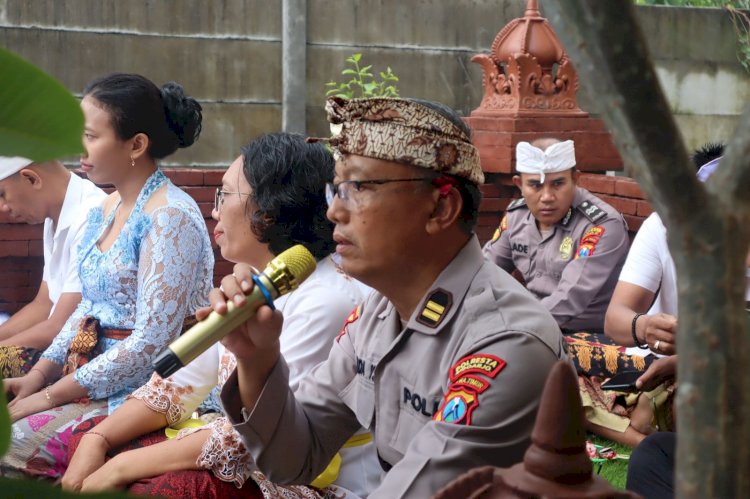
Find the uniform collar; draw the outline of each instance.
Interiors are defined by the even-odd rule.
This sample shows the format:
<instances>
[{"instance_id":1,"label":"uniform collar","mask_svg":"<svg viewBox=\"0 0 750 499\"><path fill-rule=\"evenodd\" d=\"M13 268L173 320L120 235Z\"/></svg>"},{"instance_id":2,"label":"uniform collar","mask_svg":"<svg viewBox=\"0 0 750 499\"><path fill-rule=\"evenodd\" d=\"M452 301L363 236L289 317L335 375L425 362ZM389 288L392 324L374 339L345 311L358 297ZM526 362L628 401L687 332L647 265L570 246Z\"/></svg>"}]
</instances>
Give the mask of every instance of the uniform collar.
<instances>
[{"instance_id":1,"label":"uniform collar","mask_svg":"<svg viewBox=\"0 0 750 499\"><path fill-rule=\"evenodd\" d=\"M418 305L407 324L407 328L420 333L431 335L436 335L447 325L458 310L475 276L483 264L484 259L476 235L471 238L457 255L440 274ZM388 311L392 311L392 304L389 304Z\"/></svg>"}]
</instances>

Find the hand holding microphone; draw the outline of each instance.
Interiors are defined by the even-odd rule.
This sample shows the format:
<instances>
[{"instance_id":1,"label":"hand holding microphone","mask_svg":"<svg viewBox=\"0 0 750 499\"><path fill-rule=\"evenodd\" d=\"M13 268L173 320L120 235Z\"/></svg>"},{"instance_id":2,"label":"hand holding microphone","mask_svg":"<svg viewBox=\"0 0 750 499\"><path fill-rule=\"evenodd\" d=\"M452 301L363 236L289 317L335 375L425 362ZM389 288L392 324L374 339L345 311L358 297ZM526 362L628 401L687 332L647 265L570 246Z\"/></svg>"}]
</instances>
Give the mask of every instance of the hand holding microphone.
<instances>
[{"instance_id":1,"label":"hand holding microphone","mask_svg":"<svg viewBox=\"0 0 750 499\"><path fill-rule=\"evenodd\" d=\"M279 348L279 339L284 319L273 303L270 307L259 306L253 317L220 340L221 344L228 350L232 352L238 361L254 358L258 351L263 350L263 356L268 355L268 349ZM219 288L214 288L209 295L210 306L196 311L196 318L200 321L209 316L210 312L215 312L222 316L226 314L230 303L234 306L244 307L247 303L247 295L251 294L254 285L253 276L258 274L258 270L248 264L239 263L234 265L232 274L226 276L221 280Z\"/></svg>"},{"instance_id":2,"label":"hand holding microphone","mask_svg":"<svg viewBox=\"0 0 750 499\"><path fill-rule=\"evenodd\" d=\"M314 271L316 265L314 257L303 245L297 245L283 252L273 259L262 272L252 276L254 286L246 296L246 303L242 306L236 306L230 299L226 302L227 312L221 315L214 311L172 343L154 361L155 369L160 376L167 377L194 359L215 343L254 316L259 307L266 304L273 308L273 299L293 290ZM233 295L235 290L225 290ZM212 293L221 292L215 289Z\"/></svg>"}]
</instances>

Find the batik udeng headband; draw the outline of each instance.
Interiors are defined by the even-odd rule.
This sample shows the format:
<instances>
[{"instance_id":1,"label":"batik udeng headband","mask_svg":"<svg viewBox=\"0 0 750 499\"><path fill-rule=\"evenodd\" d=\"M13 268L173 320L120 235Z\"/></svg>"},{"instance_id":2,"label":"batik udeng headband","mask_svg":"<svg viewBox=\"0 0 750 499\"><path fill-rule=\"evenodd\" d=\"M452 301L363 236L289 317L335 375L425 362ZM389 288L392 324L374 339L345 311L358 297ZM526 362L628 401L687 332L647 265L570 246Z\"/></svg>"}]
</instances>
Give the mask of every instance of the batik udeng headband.
<instances>
[{"instance_id":1,"label":"batik udeng headband","mask_svg":"<svg viewBox=\"0 0 750 499\"><path fill-rule=\"evenodd\" d=\"M545 174L560 172L570 169L576 165L574 143L570 140L553 144L543 151L527 142L519 142L516 147L516 171L520 173L535 174L540 174L540 183L544 183Z\"/></svg>"},{"instance_id":2,"label":"batik udeng headband","mask_svg":"<svg viewBox=\"0 0 750 499\"><path fill-rule=\"evenodd\" d=\"M477 149L471 143L469 137L449 120L437 112L421 104L409 100L388 98L358 99L349 100L333 97L328 99L326 108L333 135L330 139L312 139L326 141L332 146L335 154L353 154L428 168L440 173L463 177L478 185L484 182Z\"/></svg>"}]
</instances>

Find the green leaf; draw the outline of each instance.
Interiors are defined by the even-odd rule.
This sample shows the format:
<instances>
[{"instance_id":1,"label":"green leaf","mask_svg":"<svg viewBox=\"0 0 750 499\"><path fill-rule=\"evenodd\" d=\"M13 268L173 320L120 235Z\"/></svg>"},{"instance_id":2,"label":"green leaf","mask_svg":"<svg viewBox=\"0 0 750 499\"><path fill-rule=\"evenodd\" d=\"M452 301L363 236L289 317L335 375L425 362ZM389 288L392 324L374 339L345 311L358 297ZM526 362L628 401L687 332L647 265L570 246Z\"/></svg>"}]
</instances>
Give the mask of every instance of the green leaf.
<instances>
[{"instance_id":1,"label":"green leaf","mask_svg":"<svg viewBox=\"0 0 750 499\"><path fill-rule=\"evenodd\" d=\"M78 101L64 86L35 66L7 50L0 48L0 130L0 156L24 156L36 161L45 161L77 154L83 151L81 138L83 132L84 118Z\"/></svg>"},{"instance_id":2,"label":"green leaf","mask_svg":"<svg viewBox=\"0 0 750 499\"><path fill-rule=\"evenodd\" d=\"M343 75L357 75L360 74L356 71L352 69L344 69L342 72Z\"/></svg>"},{"instance_id":3,"label":"green leaf","mask_svg":"<svg viewBox=\"0 0 750 499\"><path fill-rule=\"evenodd\" d=\"M126 497L136 497L120 491L91 494L82 494L65 491L59 487L54 486L49 483L36 480L9 479L9 478L0 477L0 489L3 497L14 498L49 498L70 499L83 497L93 499L114 499Z\"/></svg>"},{"instance_id":4,"label":"green leaf","mask_svg":"<svg viewBox=\"0 0 750 499\"><path fill-rule=\"evenodd\" d=\"M357 53L352 55L351 60L352 58L354 62L357 63L359 62L362 56L362 54L361 53Z\"/></svg>"},{"instance_id":5,"label":"green leaf","mask_svg":"<svg viewBox=\"0 0 750 499\"><path fill-rule=\"evenodd\" d=\"M0 395L0 456L4 456L9 447L11 435L10 428L11 430L11 422L8 410L4 386Z\"/></svg>"}]
</instances>

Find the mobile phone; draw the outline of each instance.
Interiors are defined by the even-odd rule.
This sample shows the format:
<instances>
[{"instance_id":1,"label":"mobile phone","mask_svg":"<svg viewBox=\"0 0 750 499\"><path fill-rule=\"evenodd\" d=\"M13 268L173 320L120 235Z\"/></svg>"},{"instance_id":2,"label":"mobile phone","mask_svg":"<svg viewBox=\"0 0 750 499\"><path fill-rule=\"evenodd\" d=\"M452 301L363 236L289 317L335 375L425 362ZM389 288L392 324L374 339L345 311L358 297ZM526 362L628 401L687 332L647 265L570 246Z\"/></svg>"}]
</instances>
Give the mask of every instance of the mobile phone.
<instances>
[{"instance_id":1,"label":"mobile phone","mask_svg":"<svg viewBox=\"0 0 750 499\"><path fill-rule=\"evenodd\" d=\"M634 385L637 379L645 373L638 371L624 371L614 375L613 377L601 384L601 390L613 390L627 392L637 391L639 389Z\"/></svg>"}]
</instances>

